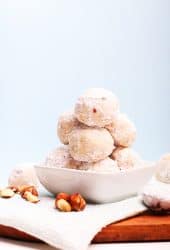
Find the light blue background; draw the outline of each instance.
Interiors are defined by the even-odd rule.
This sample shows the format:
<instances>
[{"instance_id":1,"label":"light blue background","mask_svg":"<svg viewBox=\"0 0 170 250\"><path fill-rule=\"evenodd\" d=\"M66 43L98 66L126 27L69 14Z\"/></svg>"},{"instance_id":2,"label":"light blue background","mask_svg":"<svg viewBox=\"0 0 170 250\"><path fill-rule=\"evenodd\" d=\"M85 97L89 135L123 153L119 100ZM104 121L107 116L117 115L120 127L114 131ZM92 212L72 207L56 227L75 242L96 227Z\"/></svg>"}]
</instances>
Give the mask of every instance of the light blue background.
<instances>
[{"instance_id":1,"label":"light blue background","mask_svg":"<svg viewBox=\"0 0 170 250\"><path fill-rule=\"evenodd\" d=\"M0 1L0 182L3 176L6 178L10 170L16 163L30 161L38 161L44 159L48 151L52 149L59 143L56 134L56 122L59 114L73 106L76 99L87 87L96 86L107 88L113 91L120 99L122 111L127 113L136 125L138 134L135 146L144 159L156 160L164 153L170 151L170 31L170 1L162 0L116 0L88 0L84 1L56 0L31 0L27 1L23 0Z\"/></svg>"}]
</instances>

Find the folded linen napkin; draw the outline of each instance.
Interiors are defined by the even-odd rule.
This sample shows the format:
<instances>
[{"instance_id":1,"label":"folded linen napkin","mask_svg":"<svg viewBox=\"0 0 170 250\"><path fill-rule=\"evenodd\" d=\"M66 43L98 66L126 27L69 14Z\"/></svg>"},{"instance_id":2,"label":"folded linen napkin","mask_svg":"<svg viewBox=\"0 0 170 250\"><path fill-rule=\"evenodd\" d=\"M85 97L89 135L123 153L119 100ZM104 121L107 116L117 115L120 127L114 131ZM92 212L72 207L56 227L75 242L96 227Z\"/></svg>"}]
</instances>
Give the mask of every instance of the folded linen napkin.
<instances>
[{"instance_id":1,"label":"folded linen napkin","mask_svg":"<svg viewBox=\"0 0 170 250\"><path fill-rule=\"evenodd\" d=\"M41 195L41 201L37 204L33 204L25 201L17 195L10 199L0 199L0 224L18 229L38 238L43 241L52 246L64 250L85 250L88 246L96 234L105 226L109 224L135 215L147 210L145 206L143 205L139 196L133 197L119 202L100 205L88 205L84 211L80 212L76 212L64 213L54 209L54 198L47 195Z\"/></svg>"}]
</instances>

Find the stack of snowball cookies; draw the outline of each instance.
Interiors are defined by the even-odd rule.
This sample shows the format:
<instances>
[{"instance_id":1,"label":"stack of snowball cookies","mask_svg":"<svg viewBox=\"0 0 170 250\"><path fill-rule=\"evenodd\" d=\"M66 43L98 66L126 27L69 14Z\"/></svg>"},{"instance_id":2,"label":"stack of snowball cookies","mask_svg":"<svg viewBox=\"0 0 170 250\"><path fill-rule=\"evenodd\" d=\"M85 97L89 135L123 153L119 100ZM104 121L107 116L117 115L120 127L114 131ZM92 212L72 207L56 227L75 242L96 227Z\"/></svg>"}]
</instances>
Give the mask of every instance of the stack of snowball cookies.
<instances>
[{"instance_id":1,"label":"stack of snowball cookies","mask_svg":"<svg viewBox=\"0 0 170 250\"><path fill-rule=\"evenodd\" d=\"M141 161L140 157L131 147L136 138L136 129L134 125L125 114L122 114L119 109L119 102L116 96L110 91L100 88L90 88L83 95L79 97L72 112L63 113L59 118L57 126L57 133L60 140L63 145L49 153L45 161L45 166L54 167L70 168L73 169L90 171L105 172L118 172L121 170L126 170L139 165Z\"/></svg>"}]
</instances>

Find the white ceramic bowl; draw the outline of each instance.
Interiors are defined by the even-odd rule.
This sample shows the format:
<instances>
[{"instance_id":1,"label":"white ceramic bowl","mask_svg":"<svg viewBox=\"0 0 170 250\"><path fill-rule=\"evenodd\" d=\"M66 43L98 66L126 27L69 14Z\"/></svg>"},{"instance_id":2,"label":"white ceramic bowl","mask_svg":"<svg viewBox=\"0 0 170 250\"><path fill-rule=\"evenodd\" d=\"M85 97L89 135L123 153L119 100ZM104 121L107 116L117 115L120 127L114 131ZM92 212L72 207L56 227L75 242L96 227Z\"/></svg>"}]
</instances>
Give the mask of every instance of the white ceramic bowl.
<instances>
[{"instance_id":1,"label":"white ceramic bowl","mask_svg":"<svg viewBox=\"0 0 170 250\"><path fill-rule=\"evenodd\" d=\"M153 174L155 168L153 164L146 167L141 167L132 169L118 173L103 173L93 172L82 170L78 170L62 168L55 168L40 166L35 166L36 172L41 183L47 190L55 195L59 192L64 192L73 193L77 192L81 194L84 198L91 202L98 203L105 203L117 201L134 195L138 193L141 189L149 180Z\"/></svg>"}]
</instances>

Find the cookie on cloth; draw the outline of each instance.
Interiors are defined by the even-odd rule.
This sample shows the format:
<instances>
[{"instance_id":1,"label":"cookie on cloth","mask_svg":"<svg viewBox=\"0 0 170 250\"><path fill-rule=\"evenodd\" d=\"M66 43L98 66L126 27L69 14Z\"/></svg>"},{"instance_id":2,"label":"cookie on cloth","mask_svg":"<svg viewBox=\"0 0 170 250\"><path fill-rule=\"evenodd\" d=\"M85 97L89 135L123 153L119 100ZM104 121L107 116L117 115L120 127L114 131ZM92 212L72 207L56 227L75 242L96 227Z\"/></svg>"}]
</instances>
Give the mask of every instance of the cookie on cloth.
<instances>
[{"instance_id":1,"label":"cookie on cloth","mask_svg":"<svg viewBox=\"0 0 170 250\"><path fill-rule=\"evenodd\" d=\"M156 177L159 181L170 184L170 153L165 155L156 163L157 170L156 173Z\"/></svg>"},{"instance_id":2,"label":"cookie on cloth","mask_svg":"<svg viewBox=\"0 0 170 250\"><path fill-rule=\"evenodd\" d=\"M18 164L12 171L9 176L8 181L8 185L11 186L19 186L28 185L37 187L39 183L38 178L35 171L33 163L21 163L23 164Z\"/></svg>"}]
</instances>

